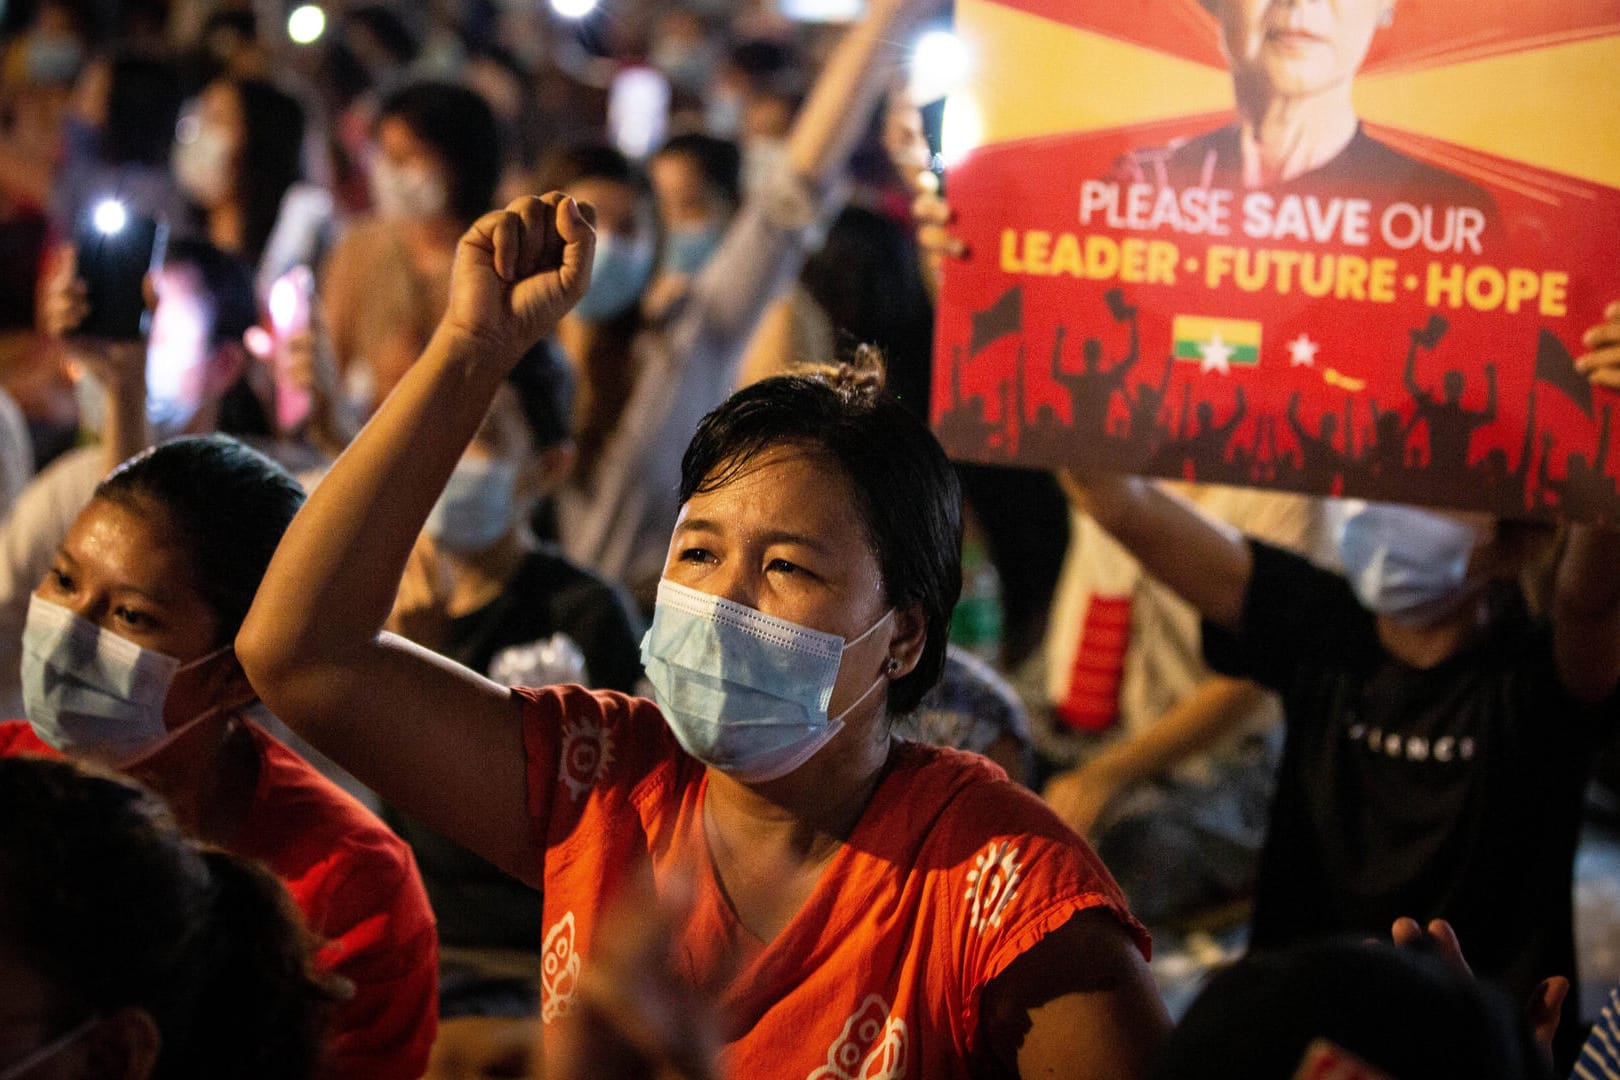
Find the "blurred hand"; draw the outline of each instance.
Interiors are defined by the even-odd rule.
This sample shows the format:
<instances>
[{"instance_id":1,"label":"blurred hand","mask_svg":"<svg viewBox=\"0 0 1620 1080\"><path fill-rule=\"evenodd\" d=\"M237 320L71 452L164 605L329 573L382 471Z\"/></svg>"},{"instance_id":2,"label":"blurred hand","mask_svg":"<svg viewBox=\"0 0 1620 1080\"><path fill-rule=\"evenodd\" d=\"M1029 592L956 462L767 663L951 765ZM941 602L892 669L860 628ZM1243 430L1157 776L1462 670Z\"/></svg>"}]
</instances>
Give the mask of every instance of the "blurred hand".
<instances>
[{"instance_id":1,"label":"blurred hand","mask_svg":"<svg viewBox=\"0 0 1620 1080\"><path fill-rule=\"evenodd\" d=\"M641 1080L648 1077L712 1080L718 1077L719 1034L710 1006L674 973L670 955L674 933L691 913L693 879L685 878L661 897L654 890L650 870L644 868L609 910L595 939L597 950L582 979L572 1009L558 1023L554 1057L546 1062L546 1080Z\"/></svg>"},{"instance_id":2,"label":"blurred hand","mask_svg":"<svg viewBox=\"0 0 1620 1080\"><path fill-rule=\"evenodd\" d=\"M949 229L953 216L951 209L933 186L927 184L915 197L912 208L913 218L917 226L917 241L931 291L937 292L942 277L945 261L949 258L964 258L968 253L966 245L952 234Z\"/></svg>"},{"instance_id":3,"label":"blurred hand","mask_svg":"<svg viewBox=\"0 0 1620 1080\"><path fill-rule=\"evenodd\" d=\"M392 610L384 628L426 648L438 651L443 648L448 617L447 610L453 581L450 569L444 562L431 539L424 533L419 537L408 558Z\"/></svg>"},{"instance_id":4,"label":"blurred hand","mask_svg":"<svg viewBox=\"0 0 1620 1080\"><path fill-rule=\"evenodd\" d=\"M1081 836L1089 839L1098 819L1108 802L1127 785L1123 780L1106 767L1093 761L1061 774L1049 781L1043 793L1043 798L1062 819Z\"/></svg>"},{"instance_id":5,"label":"blurred hand","mask_svg":"<svg viewBox=\"0 0 1620 1080\"><path fill-rule=\"evenodd\" d=\"M505 209L483 215L460 239L453 266L448 309L440 329L455 336L465 347L504 362L514 362L528 348L553 331L557 323L583 295L588 288L596 235L579 203L555 192L516 200Z\"/></svg>"},{"instance_id":6,"label":"blurred hand","mask_svg":"<svg viewBox=\"0 0 1620 1080\"><path fill-rule=\"evenodd\" d=\"M1393 924L1390 936L1397 947L1433 952L1460 974L1472 977L1472 971L1464 955L1455 929L1444 919L1432 919L1425 928L1412 918L1402 917ZM1570 981L1561 975L1541 980L1525 1005L1525 1016L1537 1043L1548 1063L1552 1060L1554 1038L1559 1025L1563 1003L1570 989Z\"/></svg>"},{"instance_id":7,"label":"blurred hand","mask_svg":"<svg viewBox=\"0 0 1620 1080\"><path fill-rule=\"evenodd\" d=\"M1576 358L1577 369L1588 377L1594 384L1612 389L1620 389L1620 299L1609 305L1604 314L1605 321L1587 330L1582 340L1588 352Z\"/></svg>"},{"instance_id":8,"label":"blurred hand","mask_svg":"<svg viewBox=\"0 0 1620 1080\"><path fill-rule=\"evenodd\" d=\"M67 249L59 267L46 285L40 307L42 327L45 334L63 345L65 358L77 367L94 375L108 392L115 395L138 391L145 395L146 346L142 340L112 341L75 335L89 313L87 285L77 275L72 250ZM156 306L149 278L145 283L148 307Z\"/></svg>"}]
</instances>

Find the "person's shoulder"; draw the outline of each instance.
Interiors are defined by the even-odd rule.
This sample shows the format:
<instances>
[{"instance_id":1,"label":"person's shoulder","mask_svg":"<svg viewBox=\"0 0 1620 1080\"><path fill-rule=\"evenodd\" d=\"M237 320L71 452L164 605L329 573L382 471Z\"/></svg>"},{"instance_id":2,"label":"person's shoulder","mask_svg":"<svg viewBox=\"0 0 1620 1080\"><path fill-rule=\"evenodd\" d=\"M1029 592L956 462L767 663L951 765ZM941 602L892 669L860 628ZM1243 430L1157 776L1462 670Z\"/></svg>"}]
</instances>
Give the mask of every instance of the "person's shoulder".
<instances>
[{"instance_id":1,"label":"person's shoulder","mask_svg":"<svg viewBox=\"0 0 1620 1080\"><path fill-rule=\"evenodd\" d=\"M1156 146L1139 148L1128 153L1121 162L1120 171L1127 180L1180 187L1197 186L1222 186L1230 183L1239 160L1239 133L1235 123Z\"/></svg>"},{"instance_id":2,"label":"person's shoulder","mask_svg":"<svg viewBox=\"0 0 1620 1080\"><path fill-rule=\"evenodd\" d=\"M1008 778L1003 768L979 754L922 743L904 742L897 752L899 757L891 775L898 801L903 801L920 835L959 849L995 838L1018 835L1037 836L1064 847L1079 847L1079 838L1030 790Z\"/></svg>"},{"instance_id":3,"label":"person's shoulder","mask_svg":"<svg viewBox=\"0 0 1620 1080\"><path fill-rule=\"evenodd\" d=\"M1334 162L1324 167L1412 199L1488 209L1495 208L1495 200L1484 187L1461 175L1396 149L1366 132L1365 128L1358 128L1351 142Z\"/></svg>"},{"instance_id":4,"label":"person's shoulder","mask_svg":"<svg viewBox=\"0 0 1620 1080\"><path fill-rule=\"evenodd\" d=\"M411 865L407 846L373 812L320 773L312 764L256 723L244 721L259 757L259 780L246 830L255 854L273 864L279 859L284 864L337 857L350 866L365 866L369 872L391 867L402 874Z\"/></svg>"},{"instance_id":5,"label":"person's shoulder","mask_svg":"<svg viewBox=\"0 0 1620 1080\"><path fill-rule=\"evenodd\" d=\"M249 720L245 723L259 753L260 775L257 793L235 846L239 853L260 859L287 885L313 930L325 937L336 937L382 910L389 914L388 937L403 941L432 927L433 919L414 859L407 844L372 812L319 773L311 764Z\"/></svg>"},{"instance_id":6,"label":"person's shoulder","mask_svg":"<svg viewBox=\"0 0 1620 1080\"><path fill-rule=\"evenodd\" d=\"M522 709L525 753L529 763L531 813L541 814L550 800L543 792L566 793L568 803L581 807L591 795L637 800L648 786L664 789L683 776L701 774L701 768L679 748L656 702L613 690L590 690L575 684L540 687L513 687Z\"/></svg>"}]
</instances>

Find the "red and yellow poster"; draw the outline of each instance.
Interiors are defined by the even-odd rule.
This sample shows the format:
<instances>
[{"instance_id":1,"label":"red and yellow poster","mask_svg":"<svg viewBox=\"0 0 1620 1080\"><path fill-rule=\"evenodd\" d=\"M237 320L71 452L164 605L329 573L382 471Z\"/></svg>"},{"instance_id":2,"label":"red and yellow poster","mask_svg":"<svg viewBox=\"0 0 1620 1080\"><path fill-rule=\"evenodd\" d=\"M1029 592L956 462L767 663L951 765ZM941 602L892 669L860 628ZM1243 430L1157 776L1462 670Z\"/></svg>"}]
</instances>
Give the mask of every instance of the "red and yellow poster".
<instances>
[{"instance_id":1,"label":"red and yellow poster","mask_svg":"<svg viewBox=\"0 0 1620 1080\"><path fill-rule=\"evenodd\" d=\"M976 72L947 110L976 114L980 143L948 176L949 196L969 256L948 266L936 340L935 428L954 457L1035 465L1087 462L1148 474L1526 514L1620 520L1619 395L1593 387L1574 368L1583 333L1620 294L1620 0L958 0L956 22Z\"/></svg>"}]
</instances>

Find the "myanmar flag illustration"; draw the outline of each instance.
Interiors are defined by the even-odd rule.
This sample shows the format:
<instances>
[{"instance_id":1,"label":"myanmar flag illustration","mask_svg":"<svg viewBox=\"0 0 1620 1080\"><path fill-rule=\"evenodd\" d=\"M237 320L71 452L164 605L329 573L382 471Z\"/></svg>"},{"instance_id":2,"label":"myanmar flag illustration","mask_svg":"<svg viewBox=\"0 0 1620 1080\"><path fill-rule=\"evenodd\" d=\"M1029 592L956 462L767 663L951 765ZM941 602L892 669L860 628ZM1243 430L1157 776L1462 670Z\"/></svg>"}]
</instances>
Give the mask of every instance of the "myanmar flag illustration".
<instances>
[{"instance_id":1,"label":"myanmar flag illustration","mask_svg":"<svg viewBox=\"0 0 1620 1080\"><path fill-rule=\"evenodd\" d=\"M1226 349L1226 362L1235 366L1253 366L1259 363L1261 343L1261 324L1257 321L1181 315L1175 315L1172 328L1173 354L1177 360L1198 362L1207 359L1212 347Z\"/></svg>"}]
</instances>

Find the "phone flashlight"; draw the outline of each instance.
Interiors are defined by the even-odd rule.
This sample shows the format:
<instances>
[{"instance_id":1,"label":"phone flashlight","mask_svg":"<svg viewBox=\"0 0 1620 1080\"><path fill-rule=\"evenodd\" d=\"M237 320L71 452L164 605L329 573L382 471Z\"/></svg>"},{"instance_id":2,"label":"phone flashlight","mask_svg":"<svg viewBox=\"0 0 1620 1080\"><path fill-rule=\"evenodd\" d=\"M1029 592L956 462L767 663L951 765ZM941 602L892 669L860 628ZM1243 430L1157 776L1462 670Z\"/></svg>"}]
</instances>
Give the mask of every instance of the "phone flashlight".
<instances>
[{"instance_id":1,"label":"phone flashlight","mask_svg":"<svg viewBox=\"0 0 1620 1080\"><path fill-rule=\"evenodd\" d=\"M97 233L106 237L112 237L122 232L128 223L129 217L126 207L117 199L107 198L97 203L92 212L92 223Z\"/></svg>"}]
</instances>

